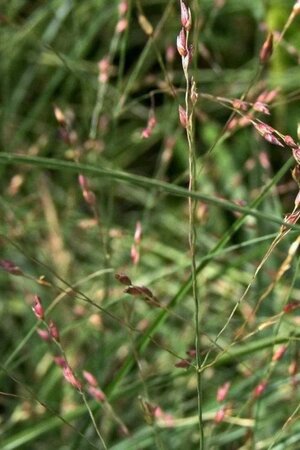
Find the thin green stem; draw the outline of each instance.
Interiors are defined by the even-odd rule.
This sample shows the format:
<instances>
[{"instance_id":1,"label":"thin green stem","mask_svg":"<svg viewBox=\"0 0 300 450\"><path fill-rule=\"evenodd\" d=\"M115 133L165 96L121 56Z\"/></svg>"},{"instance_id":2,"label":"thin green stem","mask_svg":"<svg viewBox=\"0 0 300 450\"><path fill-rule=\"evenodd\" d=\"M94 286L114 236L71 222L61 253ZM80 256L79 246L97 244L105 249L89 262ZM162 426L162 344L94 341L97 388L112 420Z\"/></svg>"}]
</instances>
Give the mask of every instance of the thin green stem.
<instances>
[{"instance_id":1,"label":"thin green stem","mask_svg":"<svg viewBox=\"0 0 300 450\"><path fill-rule=\"evenodd\" d=\"M198 420L200 437L199 442L199 446L200 450L204 450L204 437L202 405L202 373L199 369L201 365L200 332L200 301L198 292L197 275L196 249L197 239L196 216L197 205L198 203L197 199L189 196L188 200L189 220L189 246L191 258L191 270L192 292L195 308L195 339L197 375L197 391L198 413ZM193 108L190 108L191 86L188 70L188 64L185 64L184 59L182 59L183 65L183 69L186 82L185 95L185 108L187 120L186 134L187 136L189 156L189 184L188 188L189 192L194 192L197 190L196 175L196 161L193 127ZM187 30L186 35L186 41L188 43L189 33Z\"/></svg>"}]
</instances>

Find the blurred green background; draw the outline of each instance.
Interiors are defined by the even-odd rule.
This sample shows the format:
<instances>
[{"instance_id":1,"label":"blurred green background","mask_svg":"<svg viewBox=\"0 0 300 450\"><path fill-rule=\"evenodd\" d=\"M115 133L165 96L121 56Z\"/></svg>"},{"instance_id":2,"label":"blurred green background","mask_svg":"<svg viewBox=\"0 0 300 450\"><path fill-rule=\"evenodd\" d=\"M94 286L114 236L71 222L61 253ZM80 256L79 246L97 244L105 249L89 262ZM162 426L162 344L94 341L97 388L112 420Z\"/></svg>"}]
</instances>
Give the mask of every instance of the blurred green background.
<instances>
[{"instance_id":1,"label":"blurred green background","mask_svg":"<svg viewBox=\"0 0 300 450\"><path fill-rule=\"evenodd\" d=\"M1 445L1 449L73 449L102 448L80 394L63 380L61 369L53 363L53 356L62 350L43 342L36 333L37 322L31 310L32 297L39 294L45 307L51 307L47 316L59 326L62 346L73 369L81 380L83 369L93 373L107 396L107 403L99 405L93 398L88 400L107 447L115 450L164 448L168 449L199 448L195 367L181 368L174 367L194 345L194 305L189 285L190 261L188 246L188 151L186 137L178 119L178 104L184 104L185 81L175 42L181 26L179 2L166 0L128 1L126 12L118 0L75 0L37 1L13 0L0 6L1 148L0 240L1 260L10 260L22 270L22 277L0 271L1 301ZM208 354L208 367L203 374L203 414L206 449L297 449L299 438L297 378L290 367L299 357L297 312L280 316L284 304L299 299L298 264L297 255L290 262L290 268L276 284L276 277L298 232L293 231L276 247L218 341L218 347L212 344L245 290L280 227L280 221L293 210L298 187L291 177L290 149L269 145L250 125L237 126L227 133L224 128L233 111L223 100L243 97L253 104L262 92L278 91L269 106L270 116L256 115L284 135L290 134L296 142L299 113L300 16L293 18L279 44L275 44L296 2L287 0L204 0L191 2L193 55L190 71L196 82L199 95L194 122L198 172L197 181L200 198L197 211L197 254L203 357ZM125 272L135 285L146 285L164 306L158 309L125 293L113 274ZM259 52L269 30L274 32L275 52L265 68L259 65ZM83 172L97 201L92 207L84 199L77 177ZM220 405L216 399L217 389L227 381L232 382L228 400ZM161 407L161 416L149 422L144 403ZM284 358L275 365L271 358L279 343L287 346ZM265 378L269 386L261 398L255 400L252 391ZM99 80L99 62L109 61L107 81ZM227 420L219 424L214 423L215 412L225 405ZM152 115L157 122L148 139L141 137ZM142 225L142 243L133 242L137 221ZM255 307L273 281L275 285L254 314ZM254 214L246 216L235 206L253 208ZM132 245L139 254L139 264L132 263ZM55 107L64 114L61 124L54 115ZM153 35L146 34L145 21L153 26ZM243 337L236 334L247 320Z\"/></svg>"}]
</instances>

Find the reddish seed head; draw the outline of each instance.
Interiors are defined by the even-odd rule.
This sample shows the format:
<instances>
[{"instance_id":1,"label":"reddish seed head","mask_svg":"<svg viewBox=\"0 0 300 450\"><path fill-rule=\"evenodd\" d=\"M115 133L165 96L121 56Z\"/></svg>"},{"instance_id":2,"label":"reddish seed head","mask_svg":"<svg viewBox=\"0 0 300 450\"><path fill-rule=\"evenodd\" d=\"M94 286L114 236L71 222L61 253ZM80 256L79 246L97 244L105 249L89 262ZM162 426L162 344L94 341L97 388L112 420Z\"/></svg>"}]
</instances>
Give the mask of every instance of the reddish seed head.
<instances>
[{"instance_id":1,"label":"reddish seed head","mask_svg":"<svg viewBox=\"0 0 300 450\"><path fill-rule=\"evenodd\" d=\"M288 372L290 376L295 376L297 374L298 370L298 364L296 360L293 360L290 364L288 368Z\"/></svg>"},{"instance_id":2,"label":"reddish seed head","mask_svg":"<svg viewBox=\"0 0 300 450\"><path fill-rule=\"evenodd\" d=\"M137 296L141 295L141 291L139 287L137 286L136 286L130 285L132 286L128 286L124 291L124 292L129 294L130 295Z\"/></svg>"},{"instance_id":3,"label":"reddish seed head","mask_svg":"<svg viewBox=\"0 0 300 450\"><path fill-rule=\"evenodd\" d=\"M105 57L101 59L98 64L99 74L99 80L101 83L105 83L107 82L109 78L110 68L110 62L109 57Z\"/></svg>"},{"instance_id":4,"label":"reddish seed head","mask_svg":"<svg viewBox=\"0 0 300 450\"><path fill-rule=\"evenodd\" d=\"M192 358L195 358L196 356L196 349L192 348L188 350L187 349L186 354Z\"/></svg>"},{"instance_id":5,"label":"reddish seed head","mask_svg":"<svg viewBox=\"0 0 300 450\"><path fill-rule=\"evenodd\" d=\"M257 398L261 396L265 390L267 386L267 383L264 381L262 382L255 387L253 394L254 397Z\"/></svg>"},{"instance_id":6,"label":"reddish seed head","mask_svg":"<svg viewBox=\"0 0 300 450\"><path fill-rule=\"evenodd\" d=\"M258 132L264 137L264 135L268 133L271 134L275 132L276 131L274 128L267 124L262 122L255 122L253 123Z\"/></svg>"},{"instance_id":7,"label":"reddish seed head","mask_svg":"<svg viewBox=\"0 0 300 450\"><path fill-rule=\"evenodd\" d=\"M187 368L191 366L190 361L186 359L183 359L181 360L175 364L175 367L180 368Z\"/></svg>"},{"instance_id":8,"label":"reddish seed head","mask_svg":"<svg viewBox=\"0 0 300 450\"><path fill-rule=\"evenodd\" d=\"M284 138L284 143L288 146L292 148L297 148L298 146L295 142L291 136L287 135Z\"/></svg>"},{"instance_id":9,"label":"reddish seed head","mask_svg":"<svg viewBox=\"0 0 300 450\"><path fill-rule=\"evenodd\" d=\"M224 401L227 396L230 386L230 382L227 382L222 385L222 386L218 388L217 395L217 401L220 402Z\"/></svg>"},{"instance_id":10,"label":"reddish seed head","mask_svg":"<svg viewBox=\"0 0 300 450\"><path fill-rule=\"evenodd\" d=\"M300 215L300 211L296 211L295 213L291 213L286 215L284 219L284 222L286 222L290 224L296 224L299 219Z\"/></svg>"},{"instance_id":11,"label":"reddish seed head","mask_svg":"<svg viewBox=\"0 0 300 450\"><path fill-rule=\"evenodd\" d=\"M67 363L64 357L60 356L56 356L52 359L54 359L55 364L62 368L63 368L68 365L67 364Z\"/></svg>"},{"instance_id":12,"label":"reddish seed head","mask_svg":"<svg viewBox=\"0 0 300 450\"><path fill-rule=\"evenodd\" d=\"M280 142L278 138L276 138L273 134L269 133L265 133L263 137L264 137L265 140L274 145L277 145L283 147L285 146Z\"/></svg>"},{"instance_id":13,"label":"reddish seed head","mask_svg":"<svg viewBox=\"0 0 300 450\"><path fill-rule=\"evenodd\" d=\"M58 329L55 323L51 320L50 321L48 325L49 335L50 333L51 338L58 342L60 341L60 338Z\"/></svg>"},{"instance_id":14,"label":"reddish seed head","mask_svg":"<svg viewBox=\"0 0 300 450\"><path fill-rule=\"evenodd\" d=\"M188 50L186 38L186 33L184 28L182 28L178 36L177 37L177 48L178 52L182 57L186 57L188 53Z\"/></svg>"},{"instance_id":15,"label":"reddish seed head","mask_svg":"<svg viewBox=\"0 0 300 450\"><path fill-rule=\"evenodd\" d=\"M278 361L283 357L287 349L288 348L284 345L280 345L275 351L272 357L272 360L273 362Z\"/></svg>"},{"instance_id":16,"label":"reddish seed head","mask_svg":"<svg viewBox=\"0 0 300 450\"><path fill-rule=\"evenodd\" d=\"M13 275L18 276L23 275L23 273L19 267L15 265L12 261L8 260L0 260L0 268L1 268L5 271Z\"/></svg>"},{"instance_id":17,"label":"reddish seed head","mask_svg":"<svg viewBox=\"0 0 300 450\"><path fill-rule=\"evenodd\" d=\"M270 58L272 54L273 50L273 34L271 33L269 33L260 51L259 58L261 64L266 64L267 62Z\"/></svg>"},{"instance_id":18,"label":"reddish seed head","mask_svg":"<svg viewBox=\"0 0 300 450\"><path fill-rule=\"evenodd\" d=\"M218 424L219 423L223 422L223 421L225 417L225 408L222 408L218 410L215 415L214 422Z\"/></svg>"},{"instance_id":19,"label":"reddish seed head","mask_svg":"<svg viewBox=\"0 0 300 450\"><path fill-rule=\"evenodd\" d=\"M232 104L233 108L244 111L247 111L249 108L249 104L246 102L239 99L234 99L232 102Z\"/></svg>"},{"instance_id":20,"label":"reddish seed head","mask_svg":"<svg viewBox=\"0 0 300 450\"><path fill-rule=\"evenodd\" d=\"M156 123L156 119L153 113L151 113L149 118L148 121L147 126L142 132L142 137L144 138L148 138L150 137L157 122Z\"/></svg>"},{"instance_id":21,"label":"reddish seed head","mask_svg":"<svg viewBox=\"0 0 300 450\"><path fill-rule=\"evenodd\" d=\"M116 32L119 34L123 33L127 28L128 26L128 20L125 18L121 18L118 22L116 26Z\"/></svg>"},{"instance_id":22,"label":"reddish seed head","mask_svg":"<svg viewBox=\"0 0 300 450\"><path fill-rule=\"evenodd\" d=\"M68 364L66 363L64 367L63 368L63 375L67 382L69 383L78 390L82 390L82 386L80 382L75 376L72 370Z\"/></svg>"},{"instance_id":23,"label":"reddish seed head","mask_svg":"<svg viewBox=\"0 0 300 450\"><path fill-rule=\"evenodd\" d=\"M267 115L270 115L269 109L266 104L258 101L256 101L253 106L253 108L255 111L263 113Z\"/></svg>"},{"instance_id":24,"label":"reddish seed head","mask_svg":"<svg viewBox=\"0 0 300 450\"><path fill-rule=\"evenodd\" d=\"M88 389L89 394L95 399L99 402L101 403L105 401L106 397L102 390L100 388L92 386L89 386Z\"/></svg>"},{"instance_id":25,"label":"reddish seed head","mask_svg":"<svg viewBox=\"0 0 300 450\"><path fill-rule=\"evenodd\" d=\"M128 1L126 0L121 0L118 7L119 13L120 17L121 16L125 15L128 10Z\"/></svg>"},{"instance_id":26,"label":"reddish seed head","mask_svg":"<svg viewBox=\"0 0 300 450\"><path fill-rule=\"evenodd\" d=\"M49 341L50 340L50 336L48 331L46 330L42 330L44 329L37 328L37 330L36 330L40 338L45 341Z\"/></svg>"},{"instance_id":27,"label":"reddish seed head","mask_svg":"<svg viewBox=\"0 0 300 450\"><path fill-rule=\"evenodd\" d=\"M164 423L165 426L169 428L174 427L174 418L172 415L165 412L158 406L156 406L154 410L154 418L159 420Z\"/></svg>"},{"instance_id":28,"label":"reddish seed head","mask_svg":"<svg viewBox=\"0 0 300 450\"><path fill-rule=\"evenodd\" d=\"M43 320L44 318L44 310L42 306L41 300L39 296L35 295L33 300L33 304L32 309L35 315L39 320Z\"/></svg>"},{"instance_id":29,"label":"reddish seed head","mask_svg":"<svg viewBox=\"0 0 300 450\"><path fill-rule=\"evenodd\" d=\"M180 0L181 16L181 23L184 28L188 31L191 29L192 23L191 11L190 8L188 8L182 0Z\"/></svg>"},{"instance_id":30,"label":"reddish seed head","mask_svg":"<svg viewBox=\"0 0 300 450\"><path fill-rule=\"evenodd\" d=\"M84 190L83 192L83 196L86 203L91 206L95 206L96 202L96 197L94 193L92 191L88 190Z\"/></svg>"},{"instance_id":31,"label":"reddish seed head","mask_svg":"<svg viewBox=\"0 0 300 450\"><path fill-rule=\"evenodd\" d=\"M85 370L83 372L83 376L90 386L97 387L98 385L97 379L89 372Z\"/></svg>"},{"instance_id":32,"label":"reddish seed head","mask_svg":"<svg viewBox=\"0 0 300 450\"><path fill-rule=\"evenodd\" d=\"M154 298L153 294L147 287L143 286L139 286L140 291L142 294L143 295L148 298Z\"/></svg>"},{"instance_id":33,"label":"reddish seed head","mask_svg":"<svg viewBox=\"0 0 300 450\"><path fill-rule=\"evenodd\" d=\"M147 139L151 136L152 132L152 130L148 128L146 128L143 130L142 131L141 135L143 139Z\"/></svg>"},{"instance_id":34,"label":"reddish seed head","mask_svg":"<svg viewBox=\"0 0 300 450\"><path fill-rule=\"evenodd\" d=\"M292 312L297 309L300 308L300 301L292 301L294 302L287 303L284 307L283 309L284 313L288 313Z\"/></svg>"},{"instance_id":35,"label":"reddish seed head","mask_svg":"<svg viewBox=\"0 0 300 450\"><path fill-rule=\"evenodd\" d=\"M179 106L178 110L179 112L179 119L181 124L183 128L187 128L188 124L188 117L185 109L180 105Z\"/></svg>"},{"instance_id":36,"label":"reddish seed head","mask_svg":"<svg viewBox=\"0 0 300 450\"><path fill-rule=\"evenodd\" d=\"M139 251L134 243L131 247L131 251L130 254L132 262L135 265L137 265L140 259L140 255Z\"/></svg>"},{"instance_id":37,"label":"reddish seed head","mask_svg":"<svg viewBox=\"0 0 300 450\"><path fill-rule=\"evenodd\" d=\"M79 184L82 190L88 190L89 188L89 183L87 179L84 175L80 174L79 174L78 178Z\"/></svg>"},{"instance_id":38,"label":"reddish seed head","mask_svg":"<svg viewBox=\"0 0 300 450\"><path fill-rule=\"evenodd\" d=\"M121 283L127 286L133 285L132 284L132 283L130 279L126 274L122 273L116 273L115 276L116 279Z\"/></svg>"}]
</instances>

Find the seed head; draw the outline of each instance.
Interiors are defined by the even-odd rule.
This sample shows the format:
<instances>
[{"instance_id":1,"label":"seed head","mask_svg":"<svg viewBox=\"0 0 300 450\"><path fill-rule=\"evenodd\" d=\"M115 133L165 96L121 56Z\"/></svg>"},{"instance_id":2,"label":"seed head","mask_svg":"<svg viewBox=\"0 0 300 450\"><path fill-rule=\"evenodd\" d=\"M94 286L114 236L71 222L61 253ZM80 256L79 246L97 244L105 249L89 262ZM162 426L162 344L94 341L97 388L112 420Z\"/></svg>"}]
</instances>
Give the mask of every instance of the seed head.
<instances>
[{"instance_id":1,"label":"seed head","mask_svg":"<svg viewBox=\"0 0 300 450\"><path fill-rule=\"evenodd\" d=\"M13 275L18 276L23 275L23 273L20 268L11 261L9 260L0 260L0 268L1 268L5 271Z\"/></svg>"},{"instance_id":2,"label":"seed head","mask_svg":"<svg viewBox=\"0 0 300 450\"><path fill-rule=\"evenodd\" d=\"M223 422L223 421L225 417L225 409L224 407L220 409L216 412L214 420L214 422L218 424L219 423Z\"/></svg>"},{"instance_id":3,"label":"seed head","mask_svg":"<svg viewBox=\"0 0 300 450\"><path fill-rule=\"evenodd\" d=\"M116 32L119 34L123 33L127 28L128 26L128 20L125 18L121 18L118 22L116 26Z\"/></svg>"},{"instance_id":4,"label":"seed head","mask_svg":"<svg viewBox=\"0 0 300 450\"><path fill-rule=\"evenodd\" d=\"M181 16L181 23L184 28L188 31L191 29L192 23L191 11L189 7L188 8L182 0L180 0Z\"/></svg>"},{"instance_id":5,"label":"seed head","mask_svg":"<svg viewBox=\"0 0 300 450\"><path fill-rule=\"evenodd\" d=\"M184 28L182 28L178 36L177 37L177 48L178 52L182 57L186 57L188 53L188 50L186 37L186 33Z\"/></svg>"},{"instance_id":6,"label":"seed head","mask_svg":"<svg viewBox=\"0 0 300 450\"><path fill-rule=\"evenodd\" d=\"M289 313L299 308L300 308L300 301L293 301L288 303L284 306L283 310L284 312L285 313Z\"/></svg>"},{"instance_id":7,"label":"seed head","mask_svg":"<svg viewBox=\"0 0 300 450\"><path fill-rule=\"evenodd\" d=\"M257 101L256 101L253 106L253 108L255 111L263 113L263 114L270 115L270 112L268 107L265 103Z\"/></svg>"},{"instance_id":8,"label":"seed head","mask_svg":"<svg viewBox=\"0 0 300 450\"><path fill-rule=\"evenodd\" d=\"M218 388L217 395L217 401L220 402L224 401L227 396L230 386L230 382L227 382Z\"/></svg>"},{"instance_id":9,"label":"seed head","mask_svg":"<svg viewBox=\"0 0 300 450\"><path fill-rule=\"evenodd\" d=\"M128 286L132 285L132 283L130 279L126 274L122 273L117 273L116 272L115 277L121 284Z\"/></svg>"},{"instance_id":10,"label":"seed head","mask_svg":"<svg viewBox=\"0 0 300 450\"><path fill-rule=\"evenodd\" d=\"M260 51L259 58L261 64L266 64L270 58L272 54L273 50L273 33L269 33Z\"/></svg>"},{"instance_id":11,"label":"seed head","mask_svg":"<svg viewBox=\"0 0 300 450\"><path fill-rule=\"evenodd\" d=\"M88 391L91 396L99 402L101 403L105 401L106 397L102 390L100 388L96 387L90 385L88 388Z\"/></svg>"},{"instance_id":12,"label":"seed head","mask_svg":"<svg viewBox=\"0 0 300 450\"><path fill-rule=\"evenodd\" d=\"M42 305L41 300L39 296L35 295L33 300L33 304L32 309L36 317L40 320L44 320L44 310Z\"/></svg>"},{"instance_id":13,"label":"seed head","mask_svg":"<svg viewBox=\"0 0 300 450\"><path fill-rule=\"evenodd\" d=\"M267 386L267 383L264 381L260 383L255 387L253 394L254 397L257 398L261 396L265 390Z\"/></svg>"},{"instance_id":14,"label":"seed head","mask_svg":"<svg viewBox=\"0 0 300 450\"><path fill-rule=\"evenodd\" d=\"M186 110L180 105L179 106L178 110L179 112L179 119L182 126L182 127L186 129L188 125L188 118Z\"/></svg>"},{"instance_id":15,"label":"seed head","mask_svg":"<svg viewBox=\"0 0 300 450\"><path fill-rule=\"evenodd\" d=\"M288 348L284 345L280 345L275 351L272 357L272 361L279 361L283 356L287 349Z\"/></svg>"},{"instance_id":16,"label":"seed head","mask_svg":"<svg viewBox=\"0 0 300 450\"><path fill-rule=\"evenodd\" d=\"M49 332L46 330L42 330L44 329L37 328L37 333L41 339L45 341L49 341L50 339Z\"/></svg>"},{"instance_id":17,"label":"seed head","mask_svg":"<svg viewBox=\"0 0 300 450\"><path fill-rule=\"evenodd\" d=\"M187 359L182 359L174 365L176 366L174 367L181 368L186 368L190 367L191 364L189 360Z\"/></svg>"},{"instance_id":18,"label":"seed head","mask_svg":"<svg viewBox=\"0 0 300 450\"><path fill-rule=\"evenodd\" d=\"M60 340L60 338L58 329L55 323L51 320L50 321L48 325L49 334L53 340L57 341L58 343Z\"/></svg>"},{"instance_id":19,"label":"seed head","mask_svg":"<svg viewBox=\"0 0 300 450\"><path fill-rule=\"evenodd\" d=\"M81 392L82 386L80 382L75 376L72 370L68 364L66 363L64 367L63 368L63 375L67 382L69 383L78 390L80 390Z\"/></svg>"},{"instance_id":20,"label":"seed head","mask_svg":"<svg viewBox=\"0 0 300 450\"><path fill-rule=\"evenodd\" d=\"M83 376L90 386L97 387L98 385L98 383L95 377L88 371L84 370L83 372Z\"/></svg>"},{"instance_id":21,"label":"seed head","mask_svg":"<svg viewBox=\"0 0 300 450\"><path fill-rule=\"evenodd\" d=\"M295 142L293 138L291 136L287 135L285 136L284 137L284 143L288 146L292 148L297 148L298 146Z\"/></svg>"},{"instance_id":22,"label":"seed head","mask_svg":"<svg viewBox=\"0 0 300 450\"><path fill-rule=\"evenodd\" d=\"M128 1L126 0L121 0L118 7L119 14L120 16L124 16L127 12L128 10Z\"/></svg>"}]
</instances>

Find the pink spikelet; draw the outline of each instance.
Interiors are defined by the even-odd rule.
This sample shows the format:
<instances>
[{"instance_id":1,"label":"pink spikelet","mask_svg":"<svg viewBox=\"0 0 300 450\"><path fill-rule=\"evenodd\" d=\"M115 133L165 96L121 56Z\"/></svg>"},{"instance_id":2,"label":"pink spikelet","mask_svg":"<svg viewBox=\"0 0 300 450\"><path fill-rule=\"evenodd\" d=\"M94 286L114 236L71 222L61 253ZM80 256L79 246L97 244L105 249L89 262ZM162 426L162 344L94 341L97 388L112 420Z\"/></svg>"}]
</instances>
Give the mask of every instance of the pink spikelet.
<instances>
[{"instance_id":1,"label":"pink spikelet","mask_svg":"<svg viewBox=\"0 0 300 450\"><path fill-rule=\"evenodd\" d=\"M225 417L225 409L224 407L220 409L216 412L214 419L214 422L217 424L223 422Z\"/></svg>"},{"instance_id":2,"label":"pink spikelet","mask_svg":"<svg viewBox=\"0 0 300 450\"><path fill-rule=\"evenodd\" d=\"M152 112L149 117L148 121L147 126L142 132L141 134L142 138L147 139L151 136L155 127L157 122L155 116L153 112Z\"/></svg>"},{"instance_id":3,"label":"pink spikelet","mask_svg":"<svg viewBox=\"0 0 300 450\"><path fill-rule=\"evenodd\" d=\"M184 29L188 31L191 29L192 23L191 11L189 7L188 8L182 0L180 0L181 16L181 23Z\"/></svg>"},{"instance_id":4,"label":"pink spikelet","mask_svg":"<svg viewBox=\"0 0 300 450\"><path fill-rule=\"evenodd\" d=\"M272 357L272 361L275 362L281 360L285 353L287 349L287 346L283 345L280 345L275 351Z\"/></svg>"},{"instance_id":5,"label":"pink spikelet","mask_svg":"<svg viewBox=\"0 0 300 450\"><path fill-rule=\"evenodd\" d=\"M261 49L259 57L260 61L261 64L265 64L268 62L272 55L273 51L273 34L271 33L269 33Z\"/></svg>"},{"instance_id":6,"label":"pink spikelet","mask_svg":"<svg viewBox=\"0 0 300 450\"><path fill-rule=\"evenodd\" d=\"M254 390L253 393L254 398L259 398L264 392L267 386L267 382L265 381L263 381L257 385Z\"/></svg>"},{"instance_id":7,"label":"pink spikelet","mask_svg":"<svg viewBox=\"0 0 300 450\"><path fill-rule=\"evenodd\" d=\"M186 110L180 105L179 106L178 110L179 114L179 120L182 126L182 127L186 129L188 125L188 118Z\"/></svg>"},{"instance_id":8,"label":"pink spikelet","mask_svg":"<svg viewBox=\"0 0 300 450\"><path fill-rule=\"evenodd\" d=\"M88 388L88 391L91 396L96 400L101 403L103 403L106 399L106 397L102 390L98 387L95 387L90 385Z\"/></svg>"},{"instance_id":9,"label":"pink spikelet","mask_svg":"<svg viewBox=\"0 0 300 450\"><path fill-rule=\"evenodd\" d=\"M58 329L55 323L51 320L50 319L48 326L49 334L53 340L54 340L58 342L60 341L60 338Z\"/></svg>"},{"instance_id":10,"label":"pink spikelet","mask_svg":"<svg viewBox=\"0 0 300 450\"><path fill-rule=\"evenodd\" d=\"M177 45L177 49L180 56L185 57L188 55L188 49L186 37L186 33L184 28L182 28L178 36L177 37L177 42L176 40Z\"/></svg>"},{"instance_id":11,"label":"pink spikelet","mask_svg":"<svg viewBox=\"0 0 300 450\"><path fill-rule=\"evenodd\" d=\"M68 364L66 362L63 368L63 375L66 381L78 390L80 391L82 390L82 386L80 382L75 376L72 370Z\"/></svg>"},{"instance_id":12,"label":"pink spikelet","mask_svg":"<svg viewBox=\"0 0 300 450\"><path fill-rule=\"evenodd\" d=\"M98 385L98 383L96 379L93 374L88 371L84 370L83 372L83 376L90 386L97 387Z\"/></svg>"},{"instance_id":13,"label":"pink spikelet","mask_svg":"<svg viewBox=\"0 0 300 450\"><path fill-rule=\"evenodd\" d=\"M19 276L23 275L23 273L21 269L11 261L9 260L0 260L0 268L5 271L11 274L12 275Z\"/></svg>"},{"instance_id":14,"label":"pink spikelet","mask_svg":"<svg viewBox=\"0 0 300 450\"><path fill-rule=\"evenodd\" d=\"M218 388L217 395L217 401L220 402L224 401L226 398L228 394L230 386L230 382L227 382Z\"/></svg>"},{"instance_id":15,"label":"pink spikelet","mask_svg":"<svg viewBox=\"0 0 300 450\"><path fill-rule=\"evenodd\" d=\"M44 329L37 328L37 333L41 339L47 342L49 342L51 338L50 337L49 332L46 330L42 330Z\"/></svg>"},{"instance_id":16,"label":"pink spikelet","mask_svg":"<svg viewBox=\"0 0 300 450\"><path fill-rule=\"evenodd\" d=\"M32 309L37 319L42 320L44 320L44 310L42 305L41 300L39 296L35 295L33 300L33 304Z\"/></svg>"},{"instance_id":17,"label":"pink spikelet","mask_svg":"<svg viewBox=\"0 0 300 450\"><path fill-rule=\"evenodd\" d=\"M132 283L130 279L126 274L122 273L116 273L115 276L116 280L117 280L122 284L128 286L132 285Z\"/></svg>"}]
</instances>

